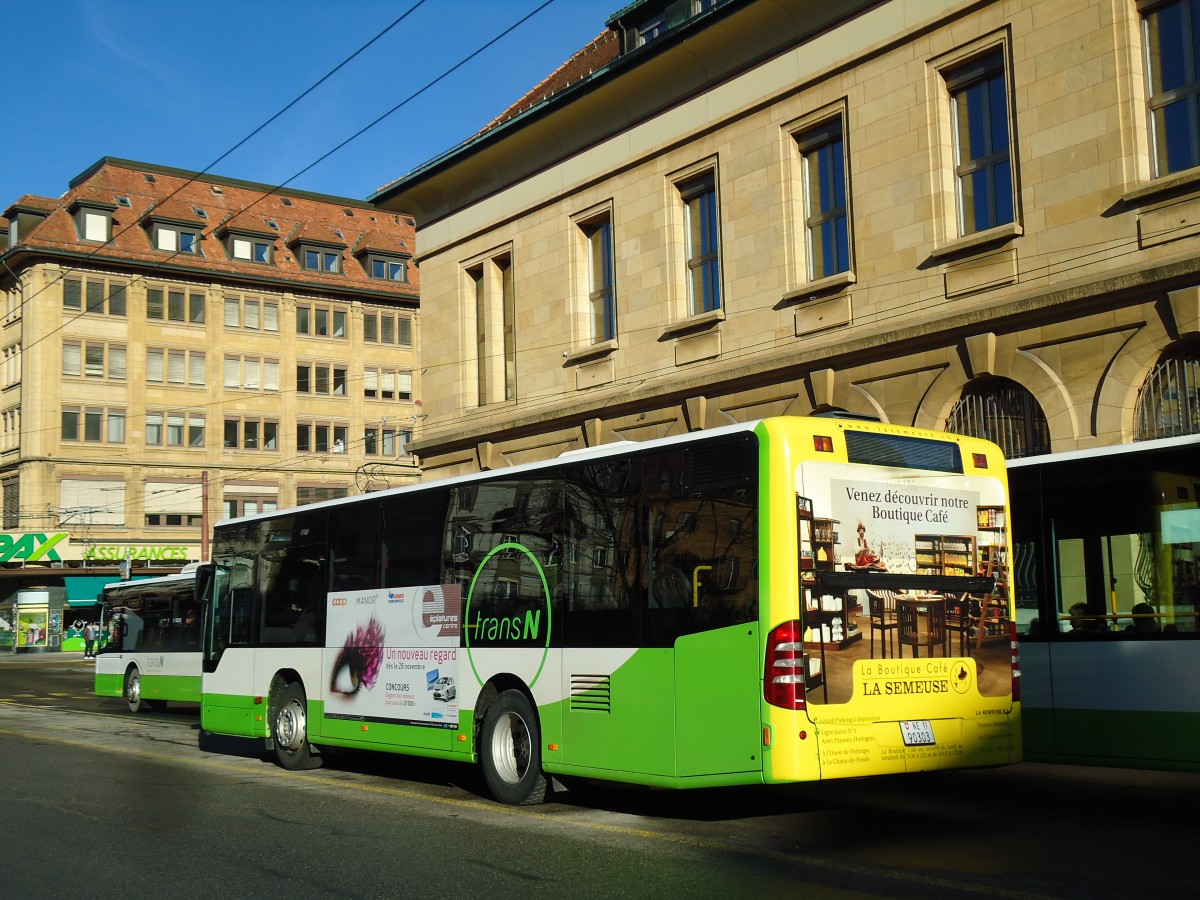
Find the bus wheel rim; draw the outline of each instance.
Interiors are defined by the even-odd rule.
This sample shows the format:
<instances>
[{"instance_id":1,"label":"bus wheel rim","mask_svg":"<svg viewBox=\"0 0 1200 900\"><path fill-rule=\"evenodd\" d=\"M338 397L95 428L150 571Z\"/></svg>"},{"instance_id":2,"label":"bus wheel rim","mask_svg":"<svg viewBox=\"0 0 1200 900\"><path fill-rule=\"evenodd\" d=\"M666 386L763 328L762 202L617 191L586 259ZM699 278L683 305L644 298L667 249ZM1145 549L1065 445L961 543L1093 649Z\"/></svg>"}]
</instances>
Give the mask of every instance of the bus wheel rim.
<instances>
[{"instance_id":1,"label":"bus wheel rim","mask_svg":"<svg viewBox=\"0 0 1200 900\"><path fill-rule=\"evenodd\" d=\"M131 673L127 682L126 693L126 697L129 702L134 703L140 701L140 679L137 673Z\"/></svg>"},{"instance_id":2,"label":"bus wheel rim","mask_svg":"<svg viewBox=\"0 0 1200 900\"><path fill-rule=\"evenodd\" d=\"M285 749L292 751L297 750L303 745L306 725L304 712L299 703L295 701L291 701L282 707L277 718L276 729L278 739Z\"/></svg>"},{"instance_id":3,"label":"bus wheel rim","mask_svg":"<svg viewBox=\"0 0 1200 900\"><path fill-rule=\"evenodd\" d=\"M509 712L503 715L497 723L492 736L492 758L497 772L506 783L513 784L519 783L528 770L530 755L530 734L524 719L515 713Z\"/></svg>"}]
</instances>

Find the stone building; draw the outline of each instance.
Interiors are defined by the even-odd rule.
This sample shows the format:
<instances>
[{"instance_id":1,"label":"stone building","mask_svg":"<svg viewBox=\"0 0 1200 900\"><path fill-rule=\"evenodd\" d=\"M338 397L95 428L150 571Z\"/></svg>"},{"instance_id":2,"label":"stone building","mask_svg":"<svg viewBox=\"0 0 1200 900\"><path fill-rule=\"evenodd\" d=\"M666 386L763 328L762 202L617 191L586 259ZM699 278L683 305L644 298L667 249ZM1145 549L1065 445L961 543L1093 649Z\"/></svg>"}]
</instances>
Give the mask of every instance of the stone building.
<instances>
[{"instance_id":1,"label":"stone building","mask_svg":"<svg viewBox=\"0 0 1200 900\"><path fill-rule=\"evenodd\" d=\"M1129 0L894 0L812 4L795 0L641 0L611 17L601 35L487 129L371 197L382 209L410 211L419 221L430 417L417 445L427 478L504 466L602 442L667 435L775 414L840 409L892 422L990 435L1013 456L1105 446L1200 430L1196 382L1200 328L1200 154L1197 104L1200 82L1191 48L1200 9L1194 0L1158 3Z\"/></svg>"},{"instance_id":2,"label":"stone building","mask_svg":"<svg viewBox=\"0 0 1200 900\"><path fill-rule=\"evenodd\" d=\"M417 361L419 279L413 265L414 220L355 201L106 157L78 176L60 198L22 197L0 218L3 380L0 386L0 486L3 492L3 567L10 576L47 582L48 572L35 566L94 571L99 581L114 579L119 561L131 557L133 570L173 571L204 556L214 521L415 480L418 474L409 447L420 410Z\"/></svg>"}]
</instances>

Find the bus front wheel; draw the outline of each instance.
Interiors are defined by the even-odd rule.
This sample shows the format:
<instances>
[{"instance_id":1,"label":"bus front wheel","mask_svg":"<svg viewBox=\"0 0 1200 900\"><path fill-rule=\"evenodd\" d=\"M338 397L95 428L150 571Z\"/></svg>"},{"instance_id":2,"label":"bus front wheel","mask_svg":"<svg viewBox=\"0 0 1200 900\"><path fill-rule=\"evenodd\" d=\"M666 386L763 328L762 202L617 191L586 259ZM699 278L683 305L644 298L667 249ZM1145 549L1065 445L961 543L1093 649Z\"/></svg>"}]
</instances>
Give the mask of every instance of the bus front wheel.
<instances>
[{"instance_id":1,"label":"bus front wheel","mask_svg":"<svg viewBox=\"0 0 1200 900\"><path fill-rule=\"evenodd\" d=\"M317 768L321 765L321 757L313 751L307 737L307 709L304 691L299 685L293 683L286 685L280 690L276 702L272 703L271 720L272 737L278 763L282 768L293 771Z\"/></svg>"},{"instance_id":2,"label":"bus front wheel","mask_svg":"<svg viewBox=\"0 0 1200 900\"><path fill-rule=\"evenodd\" d=\"M130 711L136 713L148 708L148 704L142 699L140 673L137 668L131 668L126 674L124 688L124 696L127 701Z\"/></svg>"},{"instance_id":3,"label":"bus front wheel","mask_svg":"<svg viewBox=\"0 0 1200 900\"><path fill-rule=\"evenodd\" d=\"M547 779L541 768L540 749L540 731L535 713L527 697L519 690L506 690L487 708L483 721L480 752L481 764L488 787L497 800L512 805L529 805L543 802L546 793Z\"/></svg>"}]
</instances>

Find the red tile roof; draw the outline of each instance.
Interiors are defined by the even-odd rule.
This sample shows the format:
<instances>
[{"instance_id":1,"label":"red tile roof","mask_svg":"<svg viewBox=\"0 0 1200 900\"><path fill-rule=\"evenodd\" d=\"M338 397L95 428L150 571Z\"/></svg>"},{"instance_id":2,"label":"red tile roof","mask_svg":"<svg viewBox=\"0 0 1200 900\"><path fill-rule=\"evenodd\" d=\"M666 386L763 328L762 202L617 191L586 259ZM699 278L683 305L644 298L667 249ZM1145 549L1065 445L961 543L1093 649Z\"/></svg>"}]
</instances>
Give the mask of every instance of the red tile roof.
<instances>
[{"instance_id":1,"label":"red tile roof","mask_svg":"<svg viewBox=\"0 0 1200 900\"><path fill-rule=\"evenodd\" d=\"M415 301L419 293L419 270L411 268L408 283L370 278L361 261L348 249L370 232L379 235L371 239L398 252L415 246L415 224L410 217L381 211L361 201L276 188L106 157L78 178L59 200L26 196L14 206L23 204L50 212L46 219L21 237L15 252L23 249L78 256L85 253L97 263L159 266L176 274L186 270L209 273L207 277L242 275L291 282L295 287L334 291L365 290ZM156 217L202 224L201 255L175 254L153 248L146 226ZM286 239L293 234L348 248L342 253L343 273L327 273L304 269L294 258ZM273 265L230 259L221 240L229 226L258 235L276 235ZM112 208L112 240L106 244L80 240L71 210L81 201Z\"/></svg>"},{"instance_id":2,"label":"red tile roof","mask_svg":"<svg viewBox=\"0 0 1200 900\"><path fill-rule=\"evenodd\" d=\"M563 64L481 130L481 133L502 124L581 80L612 62L619 55L620 43L618 33L608 28L574 54Z\"/></svg>"}]
</instances>

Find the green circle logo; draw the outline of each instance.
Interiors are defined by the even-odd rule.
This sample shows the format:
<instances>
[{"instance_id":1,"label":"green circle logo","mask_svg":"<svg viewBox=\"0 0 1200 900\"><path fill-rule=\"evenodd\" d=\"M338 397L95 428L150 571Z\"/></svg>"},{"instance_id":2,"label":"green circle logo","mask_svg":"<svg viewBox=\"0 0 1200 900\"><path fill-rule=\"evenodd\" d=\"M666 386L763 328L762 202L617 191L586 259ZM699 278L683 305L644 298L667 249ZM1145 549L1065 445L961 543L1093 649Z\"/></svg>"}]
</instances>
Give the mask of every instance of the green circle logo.
<instances>
[{"instance_id":1,"label":"green circle logo","mask_svg":"<svg viewBox=\"0 0 1200 900\"><path fill-rule=\"evenodd\" d=\"M467 657L478 684L483 685L484 681L478 670L472 653L471 640L471 610L475 589L481 575L493 557L502 552L516 552L524 554L532 564L541 582L542 588L542 598L546 615L545 639L542 648L542 654L535 673L527 684L531 689L539 678L546 662L550 645L551 623L552 616L549 587L544 570L533 553L523 545L513 542L505 542L491 549L479 564L471 580L467 595L464 613L463 634Z\"/></svg>"}]
</instances>

